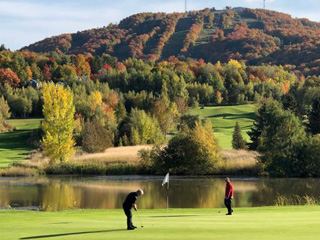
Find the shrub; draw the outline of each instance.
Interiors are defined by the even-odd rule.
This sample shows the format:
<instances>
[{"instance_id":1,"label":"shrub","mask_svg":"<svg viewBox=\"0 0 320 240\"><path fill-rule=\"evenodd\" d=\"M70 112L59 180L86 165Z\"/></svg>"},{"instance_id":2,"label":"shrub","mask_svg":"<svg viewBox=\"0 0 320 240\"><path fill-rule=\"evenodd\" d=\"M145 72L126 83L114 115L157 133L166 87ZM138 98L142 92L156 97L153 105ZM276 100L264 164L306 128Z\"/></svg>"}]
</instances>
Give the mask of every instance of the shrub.
<instances>
[{"instance_id":1,"label":"shrub","mask_svg":"<svg viewBox=\"0 0 320 240\"><path fill-rule=\"evenodd\" d=\"M213 133L211 124L208 122L202 123L198 122L193 129L186 133L180 133L170 140L168 146L163 149L159 154L159 157L155 158L155 164L157 167L157 171L165 172L168 171L174 174L185 174L198 175L207 174L212 172L216 164L220 159L220 149Z\"/></svg>"},{"instance_id":2,"label":"shrub","mask_svg":"<svg viewBox=\"0 0 320 240\"><path fill-rule=\"evenodd\" d=\"M102 152L106 149L113 146L112 139L113 139L112 134L101 125L100 122L95 119L92 121L88 121L85 123L82 142L82 149L87 152L91 153Z\"/></svg>"},{"instance_id":3,"label":"shrub","mask_svg":"<svg viewBox=\"0 0 320 240\"><path fill-rule=\"evenodd\" d=\"M159 166L160 161L159 158L161 150L160 146L159 145L155 145L151 150L145 149L141 149L138 153L139 159L140 157L139 167L139 171L143 173L152 174L156 173L158 169L159 171L162 167L161 165ZM166 171L161 172L161 171L159 172L163 173Z\"/></svg>"}]
</instances>

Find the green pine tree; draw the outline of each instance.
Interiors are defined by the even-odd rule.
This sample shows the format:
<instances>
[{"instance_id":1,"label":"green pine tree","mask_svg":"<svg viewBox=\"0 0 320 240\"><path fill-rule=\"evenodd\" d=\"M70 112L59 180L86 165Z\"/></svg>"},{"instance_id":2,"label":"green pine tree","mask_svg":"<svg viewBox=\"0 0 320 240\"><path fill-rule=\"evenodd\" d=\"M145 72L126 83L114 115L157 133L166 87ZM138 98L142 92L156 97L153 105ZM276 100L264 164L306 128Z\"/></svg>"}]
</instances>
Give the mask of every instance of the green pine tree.
<instances>
[{"instance_id":1,"label":"green pine tree","mask_svg":"<svg viewBox=\"0 0 320 240\"><path fill-rule=\"evenodd\" d=\"M309 115L308 116L309 118L309 122L307 126L309 131L310 132L314 135L319 134L320 132L320 97L316 98L315 98L312 103L312 109Z\"/></svg>"},{"instance_id":2,"label":"green pine tree","mask_svg":"<svg viewBox=\"0 0 320 240\"><path fill-rule=\"evenodd\" d=\"M248 148L246 146L246 142L243 137L241 131L240 126L238 122L237 121L234 129L232 141L232 145L234 149L244 149Z\"/></svg>"}]
</instances>

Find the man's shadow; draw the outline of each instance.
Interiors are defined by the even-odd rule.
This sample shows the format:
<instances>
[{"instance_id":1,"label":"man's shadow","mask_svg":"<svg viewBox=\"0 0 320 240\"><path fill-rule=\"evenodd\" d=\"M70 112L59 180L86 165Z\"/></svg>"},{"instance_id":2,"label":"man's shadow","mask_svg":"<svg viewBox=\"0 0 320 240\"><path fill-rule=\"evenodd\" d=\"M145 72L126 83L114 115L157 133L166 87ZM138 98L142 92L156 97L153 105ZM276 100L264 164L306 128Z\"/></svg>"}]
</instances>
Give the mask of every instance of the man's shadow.
<instances>
[{"instance_id":1,"label":"man's shadow","mask_svg":"<svg viewBox=\"0 0 320 240\"><path fill-rule=\"evenodd\" d=\"M118 232L116 231L126 231L126 229L114 229L112 230L91 231L76 232L68 233L64 233L58 234L44 235L34 236L19 238L22 239L31 239L46 238L59 237L63 236L76 235L86 234L99 233Z\"/></svg>"}]
</instances>

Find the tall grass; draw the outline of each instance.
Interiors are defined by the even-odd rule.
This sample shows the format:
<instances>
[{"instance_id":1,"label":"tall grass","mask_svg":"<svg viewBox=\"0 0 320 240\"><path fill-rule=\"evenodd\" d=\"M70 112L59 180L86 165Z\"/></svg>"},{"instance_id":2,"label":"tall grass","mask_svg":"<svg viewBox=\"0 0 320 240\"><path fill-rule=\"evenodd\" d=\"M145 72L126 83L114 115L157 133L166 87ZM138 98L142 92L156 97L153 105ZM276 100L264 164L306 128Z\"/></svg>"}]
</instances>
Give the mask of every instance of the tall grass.
<instances>
[{"instance_id":1,"label":"tall grass","mask_svg":"<svg viewBox=\"0 0 320 240\"><path fill-rule=\"evenodd\" d=\"M240 150L226 150L226 149L222 151L222 161L218 162L215 169L213 173L215 174L222 175L258 175L261 171L257 158L259 157L258 153L254 151Z\"/></svg>"},{"instance_id":2,"label":"tall grass","mask_svg":"<svg viewBox=\"0 0 320 240\"><path fill-rule=\"evenodd\" d=\"M49 175L74 175L72 174L79 175L118 175L131 174L135 174L139 173L139 168L137 165L118 163L114 164L94 163L86 163L66 162L68 163L63 163L47 165L44 169L45 173Z\"/></svg>"},{"instance_id":3,"label":"tall grass","mask_svg":"<svg viewBox=\"0 0 320 240\"><path fill-rule=\"evenodd\" d=\"M318 199L313 196L305 195L306 196L293 195L289 196L289 197L278 194L275 201L275 205L277 206L281 206L300 205L305 205L309 206L313 205L317 205L320 203Z\"/></svg>"},{"instance_id":4,"label":"tall grass","mask_svg":"<svg viewBox=\"0 0 320 240\"><path fill-rule=\"evenodd\" d=\"M106 165L102 164L87 163L85 164L79 164L72 162L67 162L65 163L60 163L47 165L44 169L45 173L51 175L51 174L56 175L68 175L72 174L79 175L104 175L106 172Z\"/></svg>"},{"instance_id":5,"label":"tall grass","mask_svg":"<svg viewBox=\"0 0 320 240\"><path fill-rule=\"evenodd\" d=\"M80 150L78 150L76 155L75 156L72 160L72 161L77 162L82 162L103 163L107 164L114 163L124 163L137 164L140 160L138 154L138 152L142 149L151 149L153 145L140 145L136 146L114 147L108 149L102 153L97 153L91 154L85 153Z\"/></svg>"},{"instance_id":6,"label":"tall grass","mask_svg":"<svg viewBox=\"0 0 320 240\"><path fill-rule=\"evenodd\" d=\"M16 166L15 166L8 168L0 169L0 176L9 177L31 177L39 175L41 173L37 170L39 169L31 168L22 167Z\"/></svg>"}]
</instances>

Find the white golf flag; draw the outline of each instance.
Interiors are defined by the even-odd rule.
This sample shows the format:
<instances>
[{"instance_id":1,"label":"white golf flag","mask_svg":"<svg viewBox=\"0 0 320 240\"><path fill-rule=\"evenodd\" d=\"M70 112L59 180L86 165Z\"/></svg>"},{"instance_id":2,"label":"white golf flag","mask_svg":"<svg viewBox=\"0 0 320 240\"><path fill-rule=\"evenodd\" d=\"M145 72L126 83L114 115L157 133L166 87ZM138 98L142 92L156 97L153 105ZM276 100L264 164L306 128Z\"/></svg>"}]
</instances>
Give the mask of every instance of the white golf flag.
<instances>
[{"instance_id":1,"label":"white golf flag","mask_svg":"<svg viewBox=\"0 0 320 240\"><path fill-rule=\"evenodd\" d=\"M164 186L164 184L169 183L169 173L167 173L162 183L162 186Z\"/></svg>"}]
</instances>

